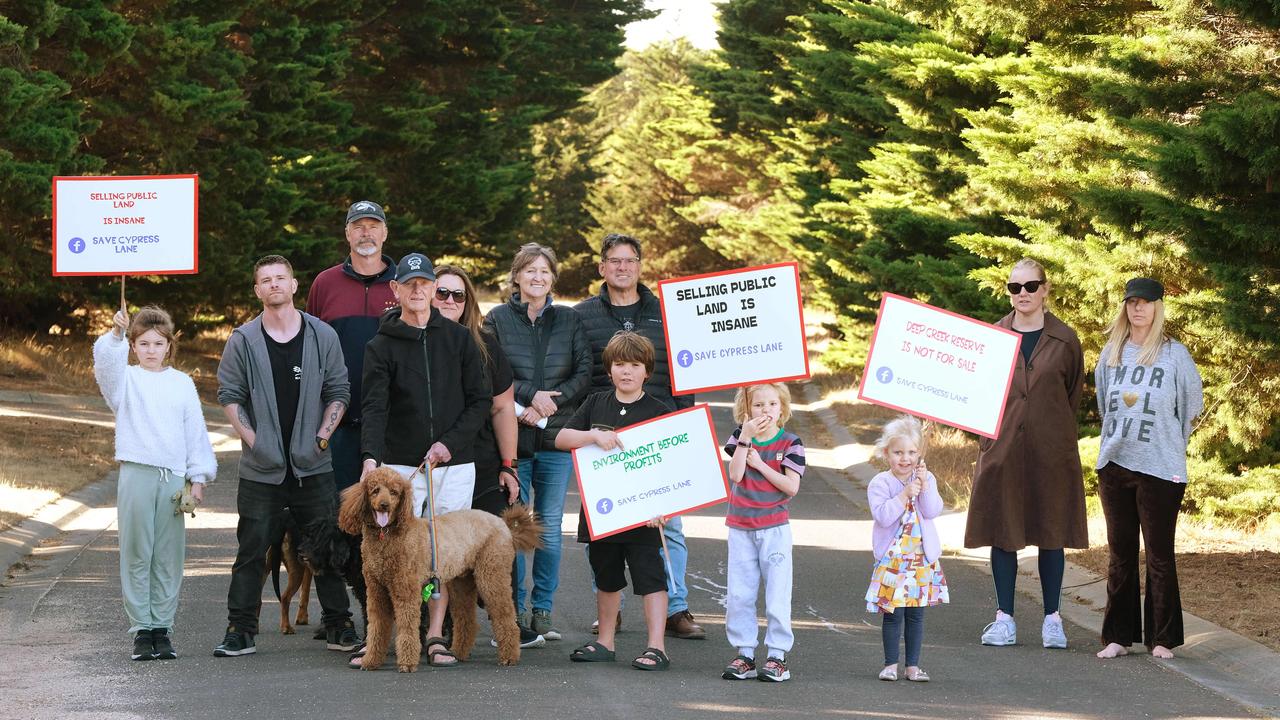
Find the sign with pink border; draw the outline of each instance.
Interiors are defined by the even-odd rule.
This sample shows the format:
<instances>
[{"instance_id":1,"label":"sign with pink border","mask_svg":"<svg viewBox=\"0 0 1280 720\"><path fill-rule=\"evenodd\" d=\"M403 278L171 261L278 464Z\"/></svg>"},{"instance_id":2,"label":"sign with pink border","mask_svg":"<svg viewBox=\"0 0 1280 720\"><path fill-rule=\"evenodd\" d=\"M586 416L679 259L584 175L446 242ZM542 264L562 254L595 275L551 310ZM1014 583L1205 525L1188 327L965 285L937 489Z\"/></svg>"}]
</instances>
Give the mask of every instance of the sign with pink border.
<instances>
[{"instance_id":1,"label":"sign with pink border","mask_svg":"<svg viewBox=\"0 0 1280 720\"><path fill-rule=\"evenodd\" d=\"M53 218L52 271L55 276L195 274L198 270L198 180L196 175L165 175L159 176L84 177L56 177L52 178Z\"/></svg>"},{"instance_id":2,"label":"sign with pink border","mask_svg":"<svg viewBox=\"0 0 1280 720\"><path fill-rule=\"evenodd\" d=\"M887 292L883 297L858 394L858 398L992 438L997 438L1020 344L1019 334L978 320Z\"/></svg>"}]
</instances>

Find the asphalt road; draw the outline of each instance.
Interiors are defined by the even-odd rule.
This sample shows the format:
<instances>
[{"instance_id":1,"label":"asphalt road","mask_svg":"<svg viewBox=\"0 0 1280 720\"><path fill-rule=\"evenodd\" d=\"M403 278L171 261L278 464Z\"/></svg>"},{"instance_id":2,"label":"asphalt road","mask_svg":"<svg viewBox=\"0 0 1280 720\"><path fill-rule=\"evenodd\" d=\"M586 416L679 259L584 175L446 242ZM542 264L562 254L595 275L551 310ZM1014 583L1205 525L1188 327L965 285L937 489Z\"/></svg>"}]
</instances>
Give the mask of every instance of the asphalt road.
<instances>
[{"instance_id":1,"label":"asphalt road","mask_svg":"<svg viewBox=\"0 0 1280 720\"><path fill-rule=\"evenodd\" d=\"M797 643L789 658L794 680L782 684L723 681L719 672L735 653L723 636L725 549L722 508L712 508L685 519L690 548L690 604L710 636L704 641L667 640L673 667L666 673L638 672L626 662L644 648L640 603L628 598L617 664L575 664L568 661L569 650L589 640L594 608L585 556L568 534L554 618L566 637L543 648L526 650L519 667L499 668L485 628L471 661L456 669L421 668L415 675L347 670L344 653L326 651L306 627L287 637L275 631L279 608L267 587L256 656L215 659L211 653L225 628L225 600L234 548L235 453L220 454L221 471L201 514L190 523L187 563L175 638L180 660L133 662L121 606L113 505L86 512L69 529L41 547L26 568L0 588L0 718L374 718L566 718L712 718L751 714L779 717L892 718L1229 718L1254 717L1241 707L1140 655L1106 663L1093 658L1097 638L1069 623L1070 650L1051 651L1040 648L1036 602L1020 596L1022 646L983 648L977 638L994 610L993 589L984 563L945 557L953 604L928 610L923 665L933 677L931 684L877 681L882 659L878 618L865 612L862 600L870 566L866 509L835 491L829 470L811 466L791 507L796 546L793 617ZM722 438L731 430L727 394L713 394L713 412ZM791 428L807 437L803 416ZM313 596L310 614L318 621L319 607ZM578 509L576 495L567 501L566 510Z\"/></svg>"}]
</instances>

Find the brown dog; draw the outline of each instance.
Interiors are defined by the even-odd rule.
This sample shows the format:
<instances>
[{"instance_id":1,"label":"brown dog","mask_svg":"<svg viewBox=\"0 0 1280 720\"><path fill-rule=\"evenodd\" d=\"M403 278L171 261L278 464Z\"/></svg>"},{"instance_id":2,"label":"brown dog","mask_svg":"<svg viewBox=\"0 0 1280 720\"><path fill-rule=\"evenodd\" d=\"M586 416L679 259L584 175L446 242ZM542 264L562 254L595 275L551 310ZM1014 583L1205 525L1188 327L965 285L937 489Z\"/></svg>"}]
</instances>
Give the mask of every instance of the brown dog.
<instances>
[{"instance_id":1,"label":"brown dog","mask_svg":"<svg viewBox=\"0 0 1280 720\"><path fill-rule=\"evenodd\" d=\"M416 672L421 646L418 632L422 589L431 576L428 520L414 517L412 489L409 482L390 468L376 468L360 482L343 491L338 520L339 527L349 534L362 534L363 573L367 587L368 637L362 669L377 670L385 660L393 619L397 629L396 644L397 669L401 672ZM461 661L467 660L476 638L476 597L483 598L499 648L498 656L500 665L515 665L520 657L519 635L511 587L511 568L515 553L540 547L541 526L529 508L517 506L506 511L501 518L479 510L460 510L436 517L436 577L448 584L453 631L452 653Z\"/></svg>"},{"instance_id":2,"label":"brown dog","mask_svg":"<svg viewBox=\"0 0 1280 720\"><path fill-rule=\"evenodd\" d=\"M296 633L289 621L290 609L294 595L300 593L298 609L294 625L309 625L309 597L313 574L311 567L299 556L298 543L294 536L294 529L291 527L286 530L280 543L269 547L266 556L266 572L263 579L264 585L269 573L280 607L280 632L286 635ZM287 573L286 589L282 592L279 585L279 572L282 562Z\"/></svg>"}]
</instances>

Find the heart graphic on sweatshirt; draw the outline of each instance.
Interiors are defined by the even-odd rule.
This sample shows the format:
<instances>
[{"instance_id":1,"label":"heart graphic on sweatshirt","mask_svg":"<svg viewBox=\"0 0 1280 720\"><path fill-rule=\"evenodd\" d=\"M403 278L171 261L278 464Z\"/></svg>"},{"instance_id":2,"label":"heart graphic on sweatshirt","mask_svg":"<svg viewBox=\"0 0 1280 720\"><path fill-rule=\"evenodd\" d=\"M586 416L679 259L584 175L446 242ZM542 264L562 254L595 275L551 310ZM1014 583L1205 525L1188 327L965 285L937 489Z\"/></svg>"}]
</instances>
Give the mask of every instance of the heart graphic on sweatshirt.
<instances>
[{"instance_id":1,"label":"heart graphic on sweatshirt","mask_svg":"<svg viewBox=\"0 0 1280 720\"><path fill-rule=\"evenodd\" d=\"M1126 406L1130 407L1134 406L1138 399L1138 394L1135 392L1125 392L1122 394L1122 398Z\"/></svg>"}]
</instances>

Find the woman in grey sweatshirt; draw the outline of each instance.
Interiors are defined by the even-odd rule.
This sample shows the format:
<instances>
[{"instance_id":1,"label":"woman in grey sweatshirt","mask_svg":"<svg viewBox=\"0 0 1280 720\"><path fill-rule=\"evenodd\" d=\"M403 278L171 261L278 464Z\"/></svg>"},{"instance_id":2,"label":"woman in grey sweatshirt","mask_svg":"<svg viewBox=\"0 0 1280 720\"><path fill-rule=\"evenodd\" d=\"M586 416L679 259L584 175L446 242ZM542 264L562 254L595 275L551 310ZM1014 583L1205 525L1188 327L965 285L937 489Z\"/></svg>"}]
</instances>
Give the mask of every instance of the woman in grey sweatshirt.
<instances>
[{"instance_id":1,"label":"woman in grey sweatshirt","mask_svg":"<svg viewBox=\"0 0 1280 720\"><path fill-rule=\"evenodd\" d=\"M1126 284L1124 302L1112 324L1095 373L1098 406L1103 423L1098 461L1099 493L1106 519L1109 550L1108 599L1101 636L1106 645L1097 655L1102 659L1125 655L1133 642L1144 642L1155 658L1173 658L1172 649L1183 644L1183 625L1174 549L1176 521L1187 482L1186 449L1196 418L1203 409L1202 383L1198 370L1186 347L1164 334L1163 286L1151 278L1135 278ZM1146 603L1140 601L1138 557L1139 532L1146 548Z\"/></svg>"}]
</instances>

